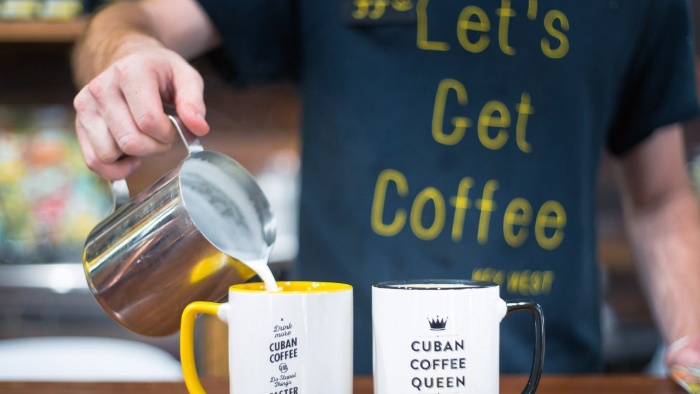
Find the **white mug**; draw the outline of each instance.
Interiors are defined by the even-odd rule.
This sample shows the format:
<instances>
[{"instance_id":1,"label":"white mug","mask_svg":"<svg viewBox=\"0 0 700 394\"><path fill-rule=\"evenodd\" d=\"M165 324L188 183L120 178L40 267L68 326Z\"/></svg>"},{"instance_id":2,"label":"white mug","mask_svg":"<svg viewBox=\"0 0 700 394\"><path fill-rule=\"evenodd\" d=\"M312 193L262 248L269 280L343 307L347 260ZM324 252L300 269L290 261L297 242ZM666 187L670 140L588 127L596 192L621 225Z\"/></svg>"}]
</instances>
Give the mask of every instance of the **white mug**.
<instances>
[{"instance_id":1,"label":"white mug","mask_svg":"<svg viewBox=\"0 0 700 394\"><path fill-rule=\"evenodd\" d=\"M197 314L205 313L217 316L229 325L229 373L231 393L259 394L324 394L328 393L351 394L353 387L353 319L352 310L353 296L352 287L346 284L323 282L277 282L279 291L266 291L263 283L238 284L230 287L228 303L223 304L200 301L192 302L184 311L182 317L180 347L182 367L186 385L190 393L205 393L196 371L193 341L194 322Z\"/></svg>"},{"instance_id":2,"label":"white mug","mask_svg":"<svg viewBox=\"0 0 700 394\"><path fill-rule=\"evenodd\" d=\"M531 393L536 390L542 370L544 355L544 319L540 306L532 301L506 302L500 298L498 284L461 280L415 280L376 283L372 289L372 304L374 371L374 394L447 393L452 394L476 393L481 394L497 394L499 390L499 323L505 315L515 311L526 310L533 314L535 329L535 347L530 377L524 393Z\"/></svg>"}]
</instances>

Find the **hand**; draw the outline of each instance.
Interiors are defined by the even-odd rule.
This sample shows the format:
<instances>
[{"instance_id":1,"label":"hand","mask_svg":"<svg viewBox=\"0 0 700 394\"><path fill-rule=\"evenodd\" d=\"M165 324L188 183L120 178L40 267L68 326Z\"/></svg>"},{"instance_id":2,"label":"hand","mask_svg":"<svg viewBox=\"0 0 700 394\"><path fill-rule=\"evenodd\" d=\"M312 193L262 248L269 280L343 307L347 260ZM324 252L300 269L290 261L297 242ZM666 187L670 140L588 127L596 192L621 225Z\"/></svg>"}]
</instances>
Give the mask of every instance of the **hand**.
<instances>
[{"instance_id":1,"label":"hand","mask_svg":"<svg viewBox=\"0 0 700 394\"><path fill-rule=\"evenodd\" d=\"M666 364L669 368L673 366L696 367L700 367L700 338L699 334L694 336L684 337L674 342L667 348L666 357Z\"/></svg>"},{"instance_id":2,"label":"hand","mask_svg":"<svg viewBox=\"0 0 700 394\"><path fill-rule=\"evenodd\" d=\"M117 61L81 89L73 101L76 112L76 131L86 166L108 180L124 179L140 165L140 157L166 152L180 138L163 110L164 103L174 105L181 120L195 135L202 136L210 130L204 117L206 111L203 99L203 83L201 75L185 60L176 53L162 47L149 47L133 52Z\"/></svg>"}]
</instances>

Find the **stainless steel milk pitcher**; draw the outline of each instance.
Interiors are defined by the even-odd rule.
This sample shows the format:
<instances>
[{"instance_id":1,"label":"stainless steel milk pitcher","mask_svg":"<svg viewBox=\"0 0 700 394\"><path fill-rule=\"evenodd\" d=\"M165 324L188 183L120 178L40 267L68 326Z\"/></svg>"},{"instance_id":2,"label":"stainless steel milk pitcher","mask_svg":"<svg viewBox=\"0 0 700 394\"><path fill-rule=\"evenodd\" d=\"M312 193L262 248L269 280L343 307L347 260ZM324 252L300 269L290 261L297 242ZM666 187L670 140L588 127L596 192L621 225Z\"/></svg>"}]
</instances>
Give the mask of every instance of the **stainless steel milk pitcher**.
<instances>
[{"instance_id":1,"label":"stainless steel milk pitcher","mask_svg":"<svg viewBox=\"0 0 700 394\"><path fill-rule=\"evenodd\" d=\"M116 206L112 214L96 226L88 236L84 247L83 262L89 286L100 305L118 322L130 330L144 335L159 336L172 334L179 329L181 311L194 300L218 301L227 295L228 286L249 280L255 274L244 262L267 260L276 236L276 224L269 202L250 173L234 160L223 154L205 150L177 117L169 116L188 149L188 155L181 163L130 201L124 180L113 184Z\"/></svg>"}]
</instances>

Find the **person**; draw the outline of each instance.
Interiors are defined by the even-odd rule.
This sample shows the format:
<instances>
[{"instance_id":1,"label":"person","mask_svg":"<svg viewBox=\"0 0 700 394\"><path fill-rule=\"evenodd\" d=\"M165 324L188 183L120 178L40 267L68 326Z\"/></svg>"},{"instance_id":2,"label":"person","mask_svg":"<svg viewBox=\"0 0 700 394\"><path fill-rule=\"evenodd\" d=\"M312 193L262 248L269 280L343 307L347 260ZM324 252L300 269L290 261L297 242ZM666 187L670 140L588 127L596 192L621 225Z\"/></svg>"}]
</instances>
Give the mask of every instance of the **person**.
<instances>
[{"instance_id":1,"label":"person","mask_svg":"<svg viewBox=\"0 0 700 394\"><path fill-rule=\"evenodd\" d=\"M700 296L700 214L685 170L682 122L698 116L688 6L686 0L600 1L593 2L385 0L341 1L244 0L228 2L209 0L153 0L113 4L95 15L74 50L76 129L86 166L107 179L123 179L138 166L142 157L167 151L177 138L162 109L164 104L174 105L184 123L199 137L208 133L203 79L187 60L210 53L233 84L246 85L290 80L298 83L302 102L302 193L300 205L300 245L296 275L302 279L347 282L355 288L355 374L371 373L371 285L379 281L422 278L485 278L501 284L504 299L529 298L541 304L546 315L547 349L545 372L569 374L602 370L599 279L595 242L595 185L601 151L610 151L636 263L664 340L673 346L666 359L669 364L700 365L700 309L691 306ZM526 315L502 321L501 354L502 372L523 372L530 367L533 338Z\"/></svg>"}]
</instances>

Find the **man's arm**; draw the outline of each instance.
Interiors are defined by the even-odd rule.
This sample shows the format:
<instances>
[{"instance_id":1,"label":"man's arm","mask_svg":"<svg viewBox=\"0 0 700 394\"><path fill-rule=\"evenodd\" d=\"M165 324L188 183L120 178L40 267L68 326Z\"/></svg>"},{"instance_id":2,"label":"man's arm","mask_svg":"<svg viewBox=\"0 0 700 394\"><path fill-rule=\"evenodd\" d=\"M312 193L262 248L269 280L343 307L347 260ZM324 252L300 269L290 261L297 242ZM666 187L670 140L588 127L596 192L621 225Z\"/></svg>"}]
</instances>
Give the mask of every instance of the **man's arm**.
<instances>
[{"instance_id":1,"label":"man's arm","mask_svg":"<svg viewBox=\"0 0 700 394\"><path fill-rule=\"evenodd\" d=\"M682 126L672 125L659 130L638 146L613 163L613 169L620 188L627 227L639 273L658 325L667 344L686 338L692 344L676 352L669 352L667 362L700 365L700 309L696 306L700 297L700 209L686 170Z\"/></svg>"},{"instance_id":2,"label":"man's arm","mask_svg":"<svg viewBox=\"0 0 700 394\"><path fill-rule=\"evenodd\" d=\"M84 35L77 42L73 54L73 69L77 87L83 87L117 60L140 48L166 47L189 59L201 54L219 44L219 37L202 9L193 1L152 0L139 2L119 2L97 13L91 20Z\"/></svg>"},{"instance_id":3,"label":"man's arm","mask_svg":"<svg viewBox=\"0 0 700 394\"><path fill-rule=\"evenodd\" d=\"M85 33L77 42L72 60L75 81L80 90L74 101L76 112L76 131L85 161L89 168L108 179L122 179L138 166L140 157L165 152L178 138L163 111L163 104L174 104L180 117L192 132L200 136L208 132L208 125L204 118L203 82L196 70L190 66L186 59L201 54L219 44L219 37L205 13L194 0L149 0L140 2L118 2L97 13L89 23Z\"/></svg>"}]
</instances>

